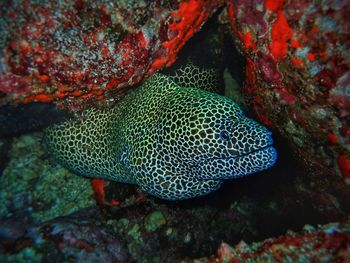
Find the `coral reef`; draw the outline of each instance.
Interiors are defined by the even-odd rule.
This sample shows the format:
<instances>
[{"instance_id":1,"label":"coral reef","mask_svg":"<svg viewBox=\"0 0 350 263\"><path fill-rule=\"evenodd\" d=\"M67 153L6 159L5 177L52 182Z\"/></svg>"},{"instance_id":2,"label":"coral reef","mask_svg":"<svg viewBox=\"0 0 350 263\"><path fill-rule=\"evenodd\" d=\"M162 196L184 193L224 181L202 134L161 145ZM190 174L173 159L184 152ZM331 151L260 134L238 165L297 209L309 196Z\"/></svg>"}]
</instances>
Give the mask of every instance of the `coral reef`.
<instances>
[{"instance_id":1,"label":"coral reef","mask_svg":"<svg viewBox=\"0 0 350 263\"><path fill-rule=\"evenodd\" d=\"M85 107L88 101L100 100L107 104L119 98L128 89L157 70L172 64L182 46L224 2L202 0L159 2L146 3L142 1L122 1L93 3L86 1L47 1L42 3L27 0L22 2L10 1L1 7L0 25L4 28L0 41L0 77L1 105L9 102L26 103L33 101L53 102L70 107ZM349 26L346 17L349 6L346 1L325 1L321 3L306 2L290 3L282 0L276 1L267 0L263 2L228 1L226 3L233 33L237 37L236 42L247 58L245 93L261 121L268 125L276 126L281 134L288 138L305 160L320 164L331 173L339 173L348 183L350 175L349 145L350 131L348 122L350 101L349 96Z\"/></svg>"},{"instance_id":2,"label":"coral reef","mask_svg":"<svg viewBox=\"0 0 350 263\"><path fill-rule=\"evenodd\" d=\"M47 158L45 158L46 152L41 141L42 137L42 133L36 133L32 135L25 135L15 138L9 151L9 161L5 167L0 178L0 217L6 217L23 212L30 214L29 218L36 222L40 222L60 216L69 214L80 209L91 205L95 203L89 182L83 178L74 175L61 167L53 167Z\"/></svg>"},{"instance_id":3,"label":"coral reef","mask_svg":"<svg viewBox=\"0 0 350 263\"><path fill-rule=\"evenodd\" d=\"M214 36L203 35L206 41L200 42L201 49L196 51L191 42L187 52L201 57L194 62L208 60L225 70L225 93L238 99L251 116L252 107L258 119L274 132L276 149L280 156L276 166L262 174L225 183L218 191L202 198L179 202L167 202L148 196L142 199L134 186L97 180L92 181L98 190L96 194L99 204L96 208L88 180L71 174L48 158L41 143L42 132L12 137L45 126L50 116L35 124L35 115L45 115L45 108L4 108L0 109L0 234L0 262L77 261L98 261L99 256L115 261L148 262L194 262L207 262L302 261L346 261L349 257L349 216L350 212L349 169L349 23L347 17L350 5L345 1L292 1L274 0L256 1L226 0L219 16L221 25ZM192 40L207 30L202 25L224 1L185 0L157 1L66 1L9 0L0 5L0 88L0 104L12 107L11 103L47 102L71 109L83 107L97 101L109 106L135 84L174 62L185 42L197 31ZM246 82L239 74L246 60L245 74ZM244 57L228 55L237 48ZM212 45L213 41L225 45L225 50ZM216 256L212 256L223 240ZM238 244L233 248L226 244Z\"/></svg>"},{"instance_id":4,"label":"coral reef","mask_svg":"<svg viewBox=\"0 0 350 263\"><path fill-rule=\"evenodd\" d=\"M0 27L4 29L0 39L0 80L1 104L12 102L22 103L35 102L52 102L72 108L86 106L86 100L94 101L99 100L109 104L133 85L148 77L155 71L173 63L179 51L186 42L219 7L224 1L191 0L187 1L101 1L97 2L80 0L74 1L9 1L1 7Z\"/></svg>"},{"instance_id":5,"label":"coral reef","mask_svg":"<svg viewBox=\"0 0 350 263\"><path fill-rule=\"evenodd\" d=\"M233 262L237 263L250 262L335 262L348 262L350 255L350 218L348 218L341 223L331 223L315 228L309 225L305 225L302 231L296 233L292 231L288 231L285 235L275 238L271 238L260 242L256 242L248 245L243 240L233 248L223 242L218 249L216 258L203 258L191 261L196 263L207 262Z\"/></svg>"},{"instance_id":6,"label":"coral reef","mask_svg":"<svg viewBox=\"0 0 350 263\"><path fill-rule=\"evenodd\" d=\"M6 244L8 250L18 253L11 255L0 255L1 262L50 262L54 261L63 262L128 262L129 256L126 248L121 241L121 238L106 225L99 214L97 209L92 207L88 209L83 209L78 212L65 217L58 217L54 219L35 226L28 227L25 234L19 237L15 240Z\"/></svg>"},{"instance_id":7,"label":"coral reef","mask_svg":"<svg viewBox=\"0 0 350 263\"><path fill-rule=\"evenodd\" d=\"M350 130L349 126L350 102L349 92L350 86L350 62L349 51L350 25L347 18L350 6L347 1L324 1L320 2L272 0L262 1L227 1L228 13L233 33L236 37L236 43L247 58L246 79L244 91L260 121L277 129L294 147L307 164L316 163L318 169L322 169L328 174L340 174L347 183L350 176Z\"/></svg>"}]
</instances>

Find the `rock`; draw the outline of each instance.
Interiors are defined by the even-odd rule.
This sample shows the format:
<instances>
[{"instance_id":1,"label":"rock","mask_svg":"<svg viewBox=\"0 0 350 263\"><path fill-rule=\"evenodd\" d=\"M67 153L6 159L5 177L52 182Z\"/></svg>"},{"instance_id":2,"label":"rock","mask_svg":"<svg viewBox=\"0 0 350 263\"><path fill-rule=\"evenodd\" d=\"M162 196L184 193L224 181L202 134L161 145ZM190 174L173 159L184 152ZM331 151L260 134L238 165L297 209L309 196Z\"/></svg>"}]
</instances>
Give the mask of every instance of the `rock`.
<instances>
[{"instance_id":1,"label":"rock","mask_svg":"<svg viewBox=\"0 0 350 263\"><path fill-rule=\"evenodd\" d=\"M350 241L350 218L346 218L342 223L332 223L321 226L309 231L305 230L296 233L291 232L276 238L272 238L259 242L255 242L248 245L243 240L234 247L222 242L217 251L217 256L212 258L203 258L195 260L195 262L238 262L304 262L347 262L350 257L350 251L348 245Z\"/></svg>"},{"instance_id":2,"label":"rock","mask_svg":"<svg viewBox=\"0 0 350 263\"><path fill-rule=\"evenodd\" d=\"M8 158L10 159L0 178L0 217L4 217L26 211L31 214L31 219L37 222L42 222L60 216L66 215L85 207L95 204L95 202L89 180L75 175L71 173L59 166L53 167L54 161L47 159L44 147L41 141L42 137L42 133L36 133L19 136L13 140Z\"/></svg>"},{"instance_id":3,"label":"rock","mask_svg":"<svg viewBox=\"0 0 350 263\"><path fill-rule=\"evenodd\" d=\"M119 98L130 88L156 71L173 63L176 59L178 52L191 36L200 29L204 22L223 4L223 0L211 1L200 0L180 1L154 1L150 2L138 1L106 1L94 2L81 0L73 1L27 1L23 4L19 1L11 1L1 7L0 27L4 29L0 38L0 93L0 105L12 102L21 103L35 102L54 103L70 108L81 108L99 100L103 104L108 105Z\"/></svg>"},{"instance_id":4,"label":"rock","mask_svg":"<svg viewBox=\"0 0 350 263\"><path fill-rule=\"evenodd\" d=\"M350 4L346 1L332 1L316 2L301 1L295 2L266 0L262 2L227 1L227 12L230 20L231 30L235 38L235 42L246 58L247 63L244 90L246 97L261 122L277 130L292 145L294 149L308 165L313 164L316 171L322 170L324 179L336 181L335 174L342 176L344 183L348 184L350 176L350 129L348 120L350 116L350 66L349 23L347 18Z\"/></svg>"},{"instance_id":5,"label":"rock","mask_svg":"<svg viewBox=\"0 0 350 263\"><path fill-rule=\"evenodd\" d=\"M21 259L29 261L53 261L93 262L127 262L130 257L119 236L111 230L103 221L96 207L92 207L64 217L59 217L42 223L36 226L28 228L26 234L16 240L13 245L13 250L18 253L15 255L4 254L0 255L0 259L7 261L20 261Z\"/></svg>"},{"instance_id":6,"label":"rock","mask_svg":"<svg viewBox=\"0 0 350 263\"><path fill-rule=\"evenodd\" d=\"M161 211L155 211L150 214L146 216L144 223L145 225L146 231L150 232L154 232L155 231L161 227L166 224L166 220L164 216Z\"/></svg>"}]
</instances>

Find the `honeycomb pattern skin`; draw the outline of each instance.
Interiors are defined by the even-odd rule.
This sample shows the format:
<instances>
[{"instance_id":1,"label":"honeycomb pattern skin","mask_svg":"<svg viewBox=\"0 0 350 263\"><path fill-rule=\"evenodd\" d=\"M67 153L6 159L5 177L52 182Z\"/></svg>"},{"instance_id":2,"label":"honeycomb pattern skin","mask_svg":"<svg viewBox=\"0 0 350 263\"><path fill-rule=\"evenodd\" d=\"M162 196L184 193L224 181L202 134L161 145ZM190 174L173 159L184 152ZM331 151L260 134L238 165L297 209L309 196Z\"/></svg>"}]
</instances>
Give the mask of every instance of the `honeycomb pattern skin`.
<instances>
[{"instance_id":1,"label":"honeycomb pattern skin","mask_svg":"<svg viewBox=\"0 0 350 263\"><path fill-rule=\"evenodd\" d=\"M170 76L172 80L176 82L179 86L184 87L194 87L202 89L207 91L221 94L222 92L223 81L219 70L214 68L202 68L196 65L189 61L187 64L181 67L172 74Z\"/></svg>"},{"instance_id":2,"label":"honeycomb pattern skin","mask_svg":"<svg viewBox=\"0 0 350 263\"><path fill-rule=\"evenodd\" d=\"M48 128L45 133L45 140L51 153L62 165L80 175L91 178L101 178L119 182L136 184L146 193L168 200L182 200L207 194L219 188L224 180L243 176L266 169L274 165L277 155L273 147L271 133L264 127L253 120L247 118L239 107L228 98L196 88L196 79L186 78L190 87L179 86L172 78L156 73L134 92L129 94L119 103L108 110L90 109L81 118Z\"/></svg>"}]
</instances>

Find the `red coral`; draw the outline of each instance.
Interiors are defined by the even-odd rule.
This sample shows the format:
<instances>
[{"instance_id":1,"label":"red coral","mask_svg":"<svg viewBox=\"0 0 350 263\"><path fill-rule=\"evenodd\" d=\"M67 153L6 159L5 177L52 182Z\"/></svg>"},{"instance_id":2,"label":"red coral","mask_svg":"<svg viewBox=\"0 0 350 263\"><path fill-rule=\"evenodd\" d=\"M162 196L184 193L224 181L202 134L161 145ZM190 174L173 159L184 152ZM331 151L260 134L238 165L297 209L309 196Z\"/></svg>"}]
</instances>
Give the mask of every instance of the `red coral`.
<instances>
[{"instance_id":1,"label":"red coral","mask_svg":"<svg viewBox=\"0 0 350 263\"><path fill-rule=\"evenodd\" d=\"M350 112L350 99L349 94L350 84L349 52L349 23L345 22L348 15L348 6L342 2L312 3L305 0L298 1L268 0L257 2L258 1L227 0L230 23L238 46L247 58L248 63L246 75L245 92L249 95L248 99L252 104L256 114L261 121L266 123L266 119L289 141L296 152L305 154L311 163L324 167L324 173L328 175L346 171L345 161L340 162L344 168L338 169L339 163L338 156L344 155L349 156L348 137L349 124L347 120ZM337 138L329 136L328 131L333 131ZM264 21L260 21L260 12L263 12ZM336 168L329 172L328 165ZM266 25L269 30L265 34L265 29ZM252 13L257 14L249 19ZM256 72L249 74L248 70ZM254 39L254 44L249 40Z\"/></svg>"},{"instance_id":2,"label":"red coral","mask_svg":"<svg viewBox=\"0 0 350 263\"><path fill-rule=\"evenodd\" d=\"M280 60L286 56L288 49L288 41L292 38L293 34L292 29L290 28L282 10L281 10L277 12L277 17L275 21L272 26L271 33L271 43L269 47L271 51L272 54L276 60Z\"/></svg>"},{"instance_id":3,"label":"red coral","mask_svg":"<svg viewBox=\"0 0 350 263\"><path fill-rule=\"evenodd\" d=\"M348 157L344 155L340 155L337 160L343 177L349 179L350 177L350 161Z\"/></svg>"},{"instance_id":4,"label":"red coral","mask_svg":"<svg viewBox=\"0 0 350 263\"><path fill-rule=\"evenodd\" d=\"M350 223L349 218L345 222L339 223L331 223L325 226L321 226L317 229L312 228L311 231L303 231L296 233L289 233L276 238L267 239L261 242L257 242L249 245L242 241L233 248L225 243L221 243L217 252L217 257L209 259L203 258L198 262L233 262L237 263L244 262L283 262L281 261L310 262L328 261L337 262L346 262L350 255L347 247L350 241L350 234L348 230Z\"/></svg>"},{"instance_id":5,"label":"red coral","mask_svg":"<svg viewBox=\"0 0 350 263\"><path fill-rule=\"evenodd\" d=\"M283 8L284 0L265 0L264 3L264 5L267 10L271 10L272 12L276 12L282 9Z\"/></svg>"},{"instance_id":6,"label":"red coral","mask_svg":"<svg viewBox=\"0 0 350 263\"><path fill-rule=\"evenodd\" d=\"M243 41L246 48L248 49L251 48L254 52L257 48L256 45L257 44L253 41L252 36L250 32L246 32L243 37Z\"/></svg>"},{"instance_id":7,"label":"red coral","mask_svg":"<svg viewBox=\"0 0 350 263\"><path fill-rule=\"evenodd\" d=\"M40 4L32 4L27 1L26 8L9 4L5 18L10 26L5 29L5 34L8 38L7 47L4 51L5 56L6 72L0 75L1 84L0 91L8 95L1 99L3 103L13 102L26 103L34 101L51 102L72 107L72 105L83 106L87 103L86 99L93 101L99 100L110 101L123 94L128 89L150 75L155 71L173 63L180 49L193 34L198 31L211 14L224 2L222 1L191 0L169 5L156 1L151 3L145 7L137 2L126 7L121 2L114 7L102 3L96 4L85 1L76 1L75 3L50 1ZM8 82L9 77L14 80Z\"/></svg>"},{"instance_id":8,"label":"red coral","mask_svg":"<svg viewBox=\"0 0 350 263\"><path fill-rule=\"evenodd\" d=\"M190 1L184 1L180 3L178 11L173 12L171 16L174 21L168 25L168 36L170 32L171 36L169 40L163 43L163 46L167 51L165 55L155 60L152 65L150 72L152 72L164 66L164 65L168 66L175 62L177 54L189 38L196 32L200 29L203 24L214 10L215 11L219 6L223 4L223 1L188 0Z\"/></svg>"}]
</instances>

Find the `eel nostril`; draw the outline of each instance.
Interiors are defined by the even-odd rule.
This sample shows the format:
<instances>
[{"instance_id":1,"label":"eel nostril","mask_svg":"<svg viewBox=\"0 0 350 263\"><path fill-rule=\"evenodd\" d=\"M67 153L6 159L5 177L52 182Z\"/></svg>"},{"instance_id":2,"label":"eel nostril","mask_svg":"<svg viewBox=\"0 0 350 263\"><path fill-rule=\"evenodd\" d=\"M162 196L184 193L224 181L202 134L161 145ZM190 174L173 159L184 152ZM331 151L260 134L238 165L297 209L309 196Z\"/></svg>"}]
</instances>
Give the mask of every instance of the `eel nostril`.
<instances>
[{"instance_id":1,"label":"eel nostril","mask_svg":"<svg viewBox=\"0 0 350 263\"><path fill-rule=\"evenodd\" d=\"M224 140L225 141L229 141L230 139L230 135L228 131L224 130L220 132L220 138Z\"/></svg>"},{"instance_id":2,"label":"eel nostril","mask_svg":"<svg viewBox=\"0 0 350 263\"><path fill-rule=\"evenodd\" d=\"M255 140L255 144L258 145L259 145L261 141L260 138L256 138Z\"/></svg>"}]
</instances>

